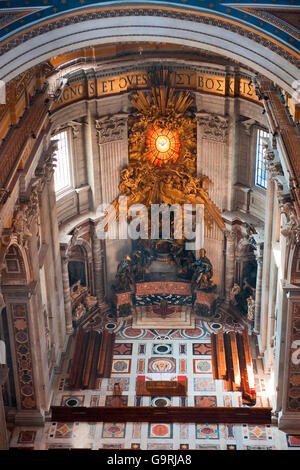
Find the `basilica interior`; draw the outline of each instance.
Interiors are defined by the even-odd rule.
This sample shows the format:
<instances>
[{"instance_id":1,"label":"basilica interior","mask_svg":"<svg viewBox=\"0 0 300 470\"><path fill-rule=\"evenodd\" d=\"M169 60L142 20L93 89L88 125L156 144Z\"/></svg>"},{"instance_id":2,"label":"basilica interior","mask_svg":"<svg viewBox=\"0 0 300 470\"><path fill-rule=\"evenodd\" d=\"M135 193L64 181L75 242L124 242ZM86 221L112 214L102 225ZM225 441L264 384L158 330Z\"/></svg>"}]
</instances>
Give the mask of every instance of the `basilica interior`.
<instances>
[{"instance_id":1,"label":"basilica interior","mask_svg":"<svg viewBox=\"0 0 300 470\"><path fill-rule=\"evenodd\" d=\"M37 450L71 449L210 450L300 450L300 142L299 5L291 0L237 3L200 1L128 4L64 1L15 1L0 10L0 449Z\"/></svg>"}]
</instances>

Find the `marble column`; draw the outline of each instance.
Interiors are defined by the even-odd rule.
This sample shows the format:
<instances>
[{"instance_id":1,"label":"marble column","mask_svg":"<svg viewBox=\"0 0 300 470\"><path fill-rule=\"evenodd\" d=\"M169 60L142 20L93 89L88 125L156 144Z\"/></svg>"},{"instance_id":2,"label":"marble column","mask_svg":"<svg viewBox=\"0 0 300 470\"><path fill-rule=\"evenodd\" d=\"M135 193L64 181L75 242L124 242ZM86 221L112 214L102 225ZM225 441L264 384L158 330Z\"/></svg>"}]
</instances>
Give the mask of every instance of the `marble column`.
<instances>
[{"instance_id":1,"label":"marble column","mask_svg":"<svg viewBox=\"0 0 300 470\"><path fill-rule=\"evenodd\" d=\"M254 327L253 332L257 335L260 331L260 320L261 306L262 288L262 284L263 262L263 243L259 244L258 243L257 250L256 260L257 262L257 274L256 281L255 302L255 306Z\"/></svg>"},{"instance_id":2,"label":"marble column","mask_svg":"<svg viewBox=\"0 0 300 470\"><path fill-rule=\"evenodd\" d=\"M8 369L6 365L1 365L0 363L0 450L8 450L9 446L8 442L8 438L6 424L6 419L4 406L3 399L3 393L2 388L7 379L8 375Z\"/></svg>"},{"instance_id":3,"label":"marble column","mask_svg":"<svg viewBox=\"0 0 300 470\"><path fill-rule=\"evenodd\" d=\"M228 304L230 300L230 293L234 283L235 273L235 248L236 240L237 236L235 231L231 230L225 230L226 244L226 257L225 280L225 300Z\"/></svg>"},{"instance_id":4,"label":"marble column","mask_svg":"<svg viewBox=\"0 0 300 470\"><path fill-rule=\"evenodd\" d=\"M94 274L94 283L95 295L97 298L100 306L104 301L105 296L104 281L104 273L103 254L103 250L101 244L101 239L98 238L94 227L92 234L92 243Z\"/></svg>"},{"instance_id":5,"label":"marble column","mask_svg":"<svg viewBox=\"0 0 300 470\"><path fill-rule=\"evenodd\" d=\"M66 329L66 333L70 335L73 333L72 314L72 307L70 291L69 277L68 268L68 257L65 255L61 255L62 273L63 288L64 300L65 313Z\"/></svg>"}]
</instances>

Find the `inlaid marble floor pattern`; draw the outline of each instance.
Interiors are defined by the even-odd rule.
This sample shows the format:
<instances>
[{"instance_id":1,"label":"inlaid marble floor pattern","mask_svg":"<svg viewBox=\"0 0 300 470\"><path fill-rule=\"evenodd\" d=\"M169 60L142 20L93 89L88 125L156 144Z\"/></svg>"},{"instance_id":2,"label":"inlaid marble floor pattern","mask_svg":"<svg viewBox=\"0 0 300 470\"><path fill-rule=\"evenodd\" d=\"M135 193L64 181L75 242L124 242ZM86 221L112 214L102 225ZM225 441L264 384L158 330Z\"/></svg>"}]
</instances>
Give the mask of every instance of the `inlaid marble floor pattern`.
<instances>
[{"instance_id":1,"label":"inlaid marble floor pattern","mask_svg":"<svg viewBox=\"0 0 300 470\"><path fill-rule=\"evenodd\" d=\"M98 380L94 390L70 390L68 386L68 374L70 369L73 343L65 360L61 374L55 378L55 390L52 405L79 406L112 406L114 384L118 381L122 389L122 405L127 406L195 406L204 407L227 406L243 406L240 392L229 392L224 389L223 381L213 379L211 358L210 335L221 326L216 322L212 324L198 321L195 329L185 330L170 329L158 330L145 330L131 327L131 323L127 319L115 327L116 339L113 358L111 378ZM10 446L16 448L52 449L63 448L113 449L172 450L182 449L209 450L251 450L300 449L300 436L286 435L274 426L205 424L135 423L74 423L46 422L45 427L16 427L11 435ZM179 376L187 377L189 395L185 398L179 397L135 397L136 379L143 376L147 380L169 380ZM259 372L256 362L256 372L257 406L270 406L264 378Z\"/></svg>"}]
</instances>

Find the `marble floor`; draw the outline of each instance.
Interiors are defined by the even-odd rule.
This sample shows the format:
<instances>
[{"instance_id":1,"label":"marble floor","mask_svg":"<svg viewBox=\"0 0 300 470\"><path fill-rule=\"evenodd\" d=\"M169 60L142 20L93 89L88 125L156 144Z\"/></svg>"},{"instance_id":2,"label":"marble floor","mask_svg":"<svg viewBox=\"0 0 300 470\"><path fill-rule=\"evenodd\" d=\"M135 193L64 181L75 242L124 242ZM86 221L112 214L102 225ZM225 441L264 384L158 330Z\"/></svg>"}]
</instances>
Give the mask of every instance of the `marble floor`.
<instances>
[{"instance_id":1,"label":"marble floor","mask_svg":"<svg viewBox=\"0 0 300 470\"><path fill-rule=\"evenodd\" d=\"M122 392L121 398L123 406L195 406L204 407L227 406L243 406L240 392L230 392L226 391L222 380L214 380L212 374L210 336L220 328L220 319L216 318L210 323L196 319L195 328L182 330L172 328L156 329L133 328L130 320L123 320L113 326L116 337L112 367L111 378L98 380L94 390L70 390L68 380L75 339L70 343L61 373L55 377L52 405L79 406L114 406L113 389L115 382L121 384ZM95 450L100 449L122 449L139 448L143 450L175 450L182 449L207 450L300 450L300 436L288 435L278 430L276 426L249 425L245 424L233 425L211 424L132 423L66 423L49 421L42 427L15 427L11 433L10 448L53 449L83 448ZM180 376L186 377L188 385L188 397L137 397L135 393L137 377L143 377L147 380L172 380ZM256 406L271 406L265 381L259 362L254 359L257 400ZM240 326L233 321L222 323L223 328L239 330ZM107 318L111 329L112 320Z\"/></svg>"}]
</instances>

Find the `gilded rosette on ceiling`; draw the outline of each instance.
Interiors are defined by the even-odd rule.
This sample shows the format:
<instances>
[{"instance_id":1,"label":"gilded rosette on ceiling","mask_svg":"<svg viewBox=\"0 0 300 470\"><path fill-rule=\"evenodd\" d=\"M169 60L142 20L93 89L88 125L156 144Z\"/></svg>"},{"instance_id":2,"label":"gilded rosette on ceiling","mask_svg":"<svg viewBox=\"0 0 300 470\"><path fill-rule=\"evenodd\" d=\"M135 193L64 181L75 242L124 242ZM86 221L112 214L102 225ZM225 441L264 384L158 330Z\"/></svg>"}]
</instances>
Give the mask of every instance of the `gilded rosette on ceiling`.
<instances>
[{"instance_id":1,"label":"gilded rosette on ceiling","mask_svg":"<svg viewBox=\"0 0 300 470\"><path fill-rule=\"evenodd\" d=\"M121 171L121 181L119 187L122 194L128 196L128 208L133 204L144 204L148 209L153 204L204 204L205 224L210 227L215 223L223 230L224 224L220 211L210 199L207 192L208 185L213 183L205 176L196 177L197 141L197 126L192 107L194 99L190 92L175 89L175 75L171 71L160 69L149 72L148 90L134 92L130 99L137 111L131 115L128 122L129 136L129 167ZM114 204L117 208L117 199Z\"/></svg>"}]
</instances>

